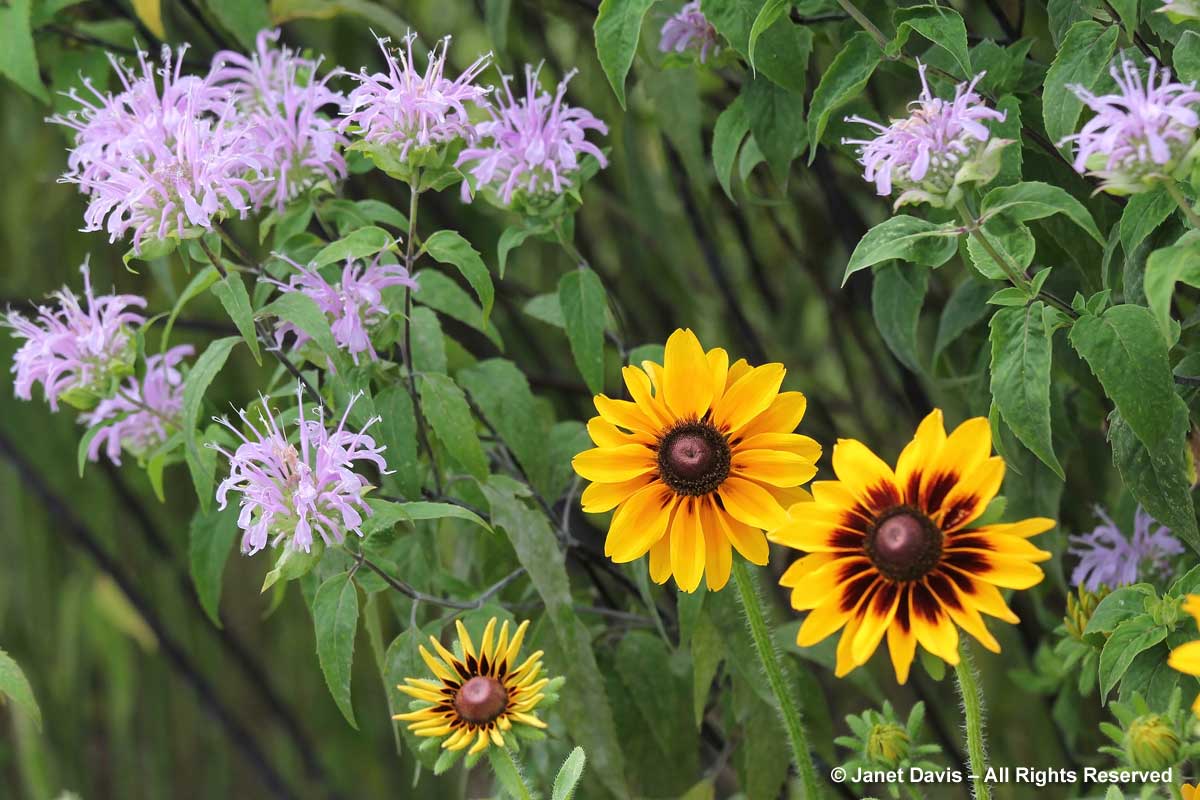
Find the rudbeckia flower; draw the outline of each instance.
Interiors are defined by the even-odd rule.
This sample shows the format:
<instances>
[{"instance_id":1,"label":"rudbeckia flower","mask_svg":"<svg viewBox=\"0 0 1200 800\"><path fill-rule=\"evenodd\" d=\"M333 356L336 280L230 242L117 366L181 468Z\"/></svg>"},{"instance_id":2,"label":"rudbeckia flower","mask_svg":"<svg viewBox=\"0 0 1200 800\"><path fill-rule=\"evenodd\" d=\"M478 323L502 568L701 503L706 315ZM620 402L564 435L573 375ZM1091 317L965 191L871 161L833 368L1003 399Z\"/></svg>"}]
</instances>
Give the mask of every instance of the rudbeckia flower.
<instances>
[{"instance_id":1,"label":"rudbeckia flower","mask_svg":"<svg viewBox=\"0 0 1200 800\"><path fill-rule=\"evenodd\" d=\"M491 745L505 747L505 734L513 730L515 724L543 730L547 725L533 714L534 709L544 698L542 691L551 681L541 676L543 651L537 651L518 664L517 659L529 621L522 622L510 636L507 620L500 627L499 635L494 638L497 619L493 618L487 623L477 650L462 621L456 622L461 653L452 653L434 637L429 637L437 658L422 645L418 651L437 680L409 678L398 689L426 706L392 718L409 722L409 730L418 737L444 737L441 747L448 750L460 750L469 746L471 754L483 752Z\"/></svg>"},{"instance_id":2,"label":"rudbeckia flower","mask_svg":"<svg viewBox=\"0 0 1200 800\"><path fill-rule=\"evenodd\" d=\"M706 352L691 330L677 330L667 341L663 366L649 361L622 369L632 402L599 395L594 400L599 413L587 426L596 448L579 453L572 462L577 473L593 483L582 494L582 509L593 514L615 509L604 550L617 563L629 562L649 553L650 576L659 584L673 576L682 591L693 592L704 575L709 589L720 590L728 581L732 564L731 546L751 563L767 564L768 546L762 530L780 526L787 520L786 505L811 498L799 486L814 477L821 447L814 439L793 433L805 413L806 400L802 392L779 392L786 369L778 362L753 368L743 359L730 365L726 351L718 347Z\"/></svg>"},{"instance_id":3,"label":"rudbeckia flower","mask_svg":"<svg viewBox=\"0 0 1200 800\"><path fill-rule=\"evenodd\" d=\"M790 521L768 534L769 540L809 553L787 569L780 583L792 589L792 607L810 612L798 632L797 644L807 648L842 628L835 673L840 677L867 662L886 634L898 682L906 682L917 644L952 665L958 664L958 626L993 651L1000 649L979 613L1018 623L997 588L1025 589L1041 582L1045 573L1035 564L1052 557L1027 540L1054 527L1054 520L1039 517L1006 524L973 525L999 490L1006 469L1002 458L991 455L991 431L986 418L969 419L947 436L939 409L925 417L911 443L901 453L895 471L857 440L838 440L831 462L839 480L813 483L814 502L791 506Z\"/></svg>"},{"instance_id":4,"label":"rudbeckia flower","mask_svg":"<svg viewBox=\"0 0 1200 800\"><path fill-rule=\"evenodd\" d=\"M1186 643L1172 650L1169 655L1168 665L1172 668L1187 675L1200 676L1200 640ZM1192 615L1200 627L1200 595L1188 595L1182 606L1183 610ZM1200 715L1200 695L1193 703L1192 709L1195 714Z\"/></svg>"}]
</instances>

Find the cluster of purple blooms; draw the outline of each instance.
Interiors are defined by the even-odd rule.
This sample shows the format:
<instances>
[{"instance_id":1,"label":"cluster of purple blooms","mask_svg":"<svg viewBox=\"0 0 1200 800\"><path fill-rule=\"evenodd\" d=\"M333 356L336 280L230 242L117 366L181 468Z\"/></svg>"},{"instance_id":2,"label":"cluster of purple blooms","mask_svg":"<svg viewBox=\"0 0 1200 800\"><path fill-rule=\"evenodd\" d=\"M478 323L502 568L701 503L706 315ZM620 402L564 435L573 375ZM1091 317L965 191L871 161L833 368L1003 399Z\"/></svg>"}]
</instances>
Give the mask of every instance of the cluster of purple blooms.
<instances>
[{"instance_id":1,"label":"cluster of purple blooms","mask_svg":"<svg viewBox=\"0 0 1200 800\"><path fill-rule=\"evenodd\" d=\"M875 183L877 195L887 196L900 189L896 207L911 202L928 202L935 205L952 205L963 182L991 179L999 165L995 158L1007 141L993 138L984 121L1003 121L1006 114L987 106L975 88L985 73L979 73L970 82L957 85L953 100L943 100L932 93L926 78L926 65L918 66L922 89L917 99L909 104L909 115L885 125L857 116L848 117L845 121L867 125L878 134L872 139L843 139L841 143L857 146L865 180ZM989 162L995 162L989 173Z\"/></svg>"},{"instance_id":2,"label":"cluster of purple blooms","mask_svg":"<svg viewBox=\"0 0 1200 800\"><path fill-rule=\"evenodd\" d=\"M1089 173L1100 179L1105 190L1118 194L1127 194L1150 189L1156 181L1185 174L1197 156L1197 131L1200 121L1196 108L1200 101L1195 85L1172 81L1169 69L1159 67L1153 59L1148 60L1145 78L1130 59L1124 57L1109 69L1117 87L1114 93L1097 95L1081 86L1069 87L1094 112L1094 116L1075 134L1065 137L1059 145L1073 144L1075 149L1073 165L1079 173Z\"/></svg>"},{"instance_id":3,"label":"cluster of purple blooms","mask_svg":"<svg viewBox=\"0 0 1200 800\"><path fill-rule=\"evenodd\" d=\"M297 270L286 283L271 281L284 292L300 292L312 298L330 321L335 343L348 352L357 366L361 354L366 353L371 360L377 360L378 356L370 340L370 329L388 315L389 310L383 301L383 289L393 286L403 286L413 290L418 288L417 282L401 264L382 264L378 255L368 264L349 258L343 266L339 281L331 283L317 269L299 264L282 254L275 254ZM276 329L276 344L282 348L286 336L292 336L295 348L301 347L310 339L309 335L291 323L282 321Z\"/></svg>"},{"instance_id":4,"label":"cluster of purple blooms","mask_svg":"<svg viewBox=\"0 0 1200 800\"><path fill-rule=\"evenodd\" d=\"M1108 514L1098 506L1095 510L1102 523L1089 533L1071 536L1068 552L1080 560L1071 575L1071 583L1093 592L1103 587L1111 589L1136 583L1141 579L1167 579L1173 575L1175 559L1184 552L1184 547L1168 528L1156 522L1140 505L1134 516L1134 533L1132 538L1126 536Z\"/></svg>"},{"instance_id":5,"label":"cluster of purple blooms","mask_svg":"<svg viewBox=\"0 0 1200 800\"><path fill-rule=\"evenodd\" d=\"M699 62L704 64L710 56L715 57L720 54L719 34L702 12L700 0L692 0L684 5L678 13L668 18L661 28L659 50L663 52L685 53L690 50L697 52Z\"/></svg>"},{"instance_id":6,"label":"cluster of purple blooms","mask_svg":"<svg viewBox=\"0 0 1200 800\"><path fill-rule=\"evenodd\" d=\"M256 427L243 409L238 412L243 426L251 432L249 437L223 417L220 421L241 441L233 453L218 445L210 445L230 461L230 474L218 487L216 495L219 508L226 508L230 491L241 494L238 525L244 532L241 549L249 555L284 541L295 550L310 553L317 534L326 546L343 542L346 530L362 535L361 523L372 512L363 497L370 484L352 469L356 461L372 462L381 473L387 474L387 466L376 443L365 431L381 418L371 417L357 434L346 429L347 418L358 396L352 397L338 426L332 433L326 427L321 406L315 418L305 418L301 387L297 389L298 446L292 443L269 408L267 398L260 398L263 410Z\"/></svg>"}]
</instances>

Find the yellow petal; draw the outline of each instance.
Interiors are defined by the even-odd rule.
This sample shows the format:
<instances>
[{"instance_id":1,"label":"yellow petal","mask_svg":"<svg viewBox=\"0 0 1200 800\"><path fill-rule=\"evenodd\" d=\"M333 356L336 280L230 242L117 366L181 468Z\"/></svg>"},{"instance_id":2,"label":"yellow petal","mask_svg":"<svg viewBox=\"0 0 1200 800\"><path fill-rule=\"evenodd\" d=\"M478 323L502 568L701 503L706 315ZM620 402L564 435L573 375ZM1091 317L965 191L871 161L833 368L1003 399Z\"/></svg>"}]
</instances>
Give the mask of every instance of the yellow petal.
<instances>
[{"instance_id":1,"label":"yellow petal","mask_svg":"<svg viewBox=\"0 0 1200 800\"><path fill-rule=\"evenodd\" d=\"M686 497L680 500L669 534L671 545L671 566L675 581L680 590L690 593L696 590L703 574L705 559L705 541L699 510L700 501L696 498Z\"/></svg>"},{"instance_id":2,"label":"yellow petal","mask_svg":"<svg viewBox=\"0 0 1200 800\"><path fill-rule=\"evenodd\" d=\"M895 471L897 484L905 496L906 502L915 505L919 504L920 486L922 474L932 468L946 438L941 409L934 409L923 420L918 427L913 439L900 454Z\"/></svg>"},{"instance_id":3,"label":"yellow petal","mask_svg":"<svg viewBox=\"0 0 1200 800\"><path fill-rule=\"evenodd\" d=\"M895 671L898 683L902 685L906 683L915 654L917 640L911 624L911 592L906 591L897 610L896 618L888 629L888 643L889 655Z\"/></svg>"},{"instance_id":4,"label":"yellow petal","mask_svg":"<svg viewBox=\"0 0 1200 800\"><path fill-rule=\"evenodd\" d=\"M772 495L756 483L736 477L730 476L719 487L718 493L724 507L737 520L760 529L772 530L781 526L787 522L788 518L786 513Z\"/></svg>"},{"instance_id":5,"label":"yellow petal","mask_svg":"<svg viewBox=\"0 0 1200 800\"><path fill-rule=\"evenodd\" d=\"M930 467L923 471L921 490L922 506L932 514L939 509L949 489L988 457L991 452L991 437L990 424L986 418L978 417L965 421L948 436Z\"/></svg>"},{"instance_id":6,"label":"yellow petal","mask_svg":"<svg viewBox=\"0 0 1200 800\"><path fill-rule=\"evenodd\" d=\"M602 417L597 416L590 419L587 424L587 428L590 438L597 447L617 447L625 444L636 443L632 435L624 432Z\"/></svg>"},{"instance_id":7,"label":"yellow petal","mask_svg":"<svg viewBox=\"0 0 1200 800\"><path fill-rule=\"evenodd\" d=\"M651 579L657 584L664 584L671 577L670 535L663 535L651 548L649 554L649 571Z\"/></svg>"},{"instance_id":8,"label":"yellow petal","mask_svg":"<svg viewBox=\"0 0 1200 800\"><path fill-rule=\"evenodd\" d=\"M659 431L659 426L645 414L639 406L634 402L609 398L604 395L597 395L594 399L594 403L599 413L605 420L618 427L641 434L654 435Z\"/></svg>"},{"instance_id":9,"label":"yellow petal","mask_svg":"<svg viewBox=\"0 0 1200 800\"><path fill-rule=\"evenodd\" d=\"M807 482L818 472L816 466L806 458L786 452L775 450L740 450L732 457L731 468L733 473L748 479L781 487L791 487Z\"/></svg>"},{"instance_id":10,"label":"yellow petal","mask_svg":"<svg viewBox=\"0 0 1200 800\"><path fill-rule=\"evenodd\" d=\"M652 386L649 376L641 369L631 366L622 367L622 376L633 400L648 419L661 429L669 427L673 420L669 411L661 400L652 396Z\"/></svg>"},{"instance_id":11,"label":"yellow petal","mask_svg":"<svg viewBox=\"0 0 1200 800\"><path fill-rule=\"evenodd\" d=\"M1174 670L1191 675L1200 675L1200 641L1192 641L1179 646L1170 651L1167 664Z\"/></svg>"},{"instance_id":12,"label":"yellow petal","mask_svg":"<svg viewBox=\"0 0 1200 800\"><path fill-rule=\"evenodd\" d=\"M460 643L465 656L477 658L477 654L470 636L465 626L461 620L456 620L455 623Z\"/></svg>"},{"instance_id":13,"label":"yellow petal","mask_svg":"<svg viewBox=\"0 0 1200 800\"><path fill-rule=\"evenodd\" d=\"M832 453L832 464L843 488L849 491L857 501L870 511L879 513L901 504L902 500L896 485L896 478L891 468L861 442L851 439L839 439Z\"/></svg>"},{"instance_id":14,"label":"yellow petal","mask_svg":"<svg viewBox=\"0 0 1200 800\"><path fill-rule=\"evenodd\" d=\"M815 440L805 435L790 433L765 432L752 435L739 441L735 447L735 451L764 449L789 452L802 457L814 463L818 460L822 452L821 445Z\"/></svg>"},{"instance_id":15,"label":"yellow petal","mask_svg":"<svg viewBox=\"0 0 1200 800\"><path fill-rule=\"evenodd\" d=\"M895 583L888 581L881 581L869 601L864 604L860 622L851 644L851 657L856 665L863 665L876 650L888 628L892 623L902 594Z\"/></svg>"},{"instance_id":16,"label":"yellow petal","mask_svg":"<svg viewBox=\"0 0 1200 800\"><path fill-rule=\"evenodd\" d=\"M701 344L689 328L674 331L666 343L664 359L664 400L677 419L698 420L708 411L713 399L712 372Z\"/></svg>"},{"instance_id":17,"label":"yellow petal","mask_svg":"<svg viewBox=\"0 0 1200 800\"><path fill-rule=\"evenodd\" d=\"M714 389L714 402L724 391L728 374L729 364L728 352L721 348L713 348L706 353L706 359L712 374L712 385Z\"/></svg>"},{"instance_id":18,"label":"yellow petal","mask_svg":"<svg viewBox=\"0 0 1200 800\"><path fill-rule=\"evenodd\" d=\"M984 460L959 480L949 491L941 507L941 518L935 520L945 532L954 531L978 517L998 492L1005 473L1005 464L1001 457L993 457Z\"/></svg>"},{"instance_id":19,"label":"yellow petal","mask_svg":"<svg viewBox=\"0 0 1200 800\"><path fill-rule=\"evenodd\" d=\"M718 429L735 435L741 428L767 409L776 397L786 371L782 364L772 363L752 369L731 386L714 406L712 420Z\"/></svg>"},{"instance_id":20,"label":"yellow petal","mask_svg":"<svg viewBox=\"0 0 1200 800\"><path fill-rule=\"evenodd\" d=\"M747 438L765 434L791 434L802 420L806 410L807 402L805 395L797 391L778 392L769 406L742 429L742 436Z\"/></svg>"},{"instance_id":21,"label":"yellow petal","mask_svg":"<svg viewBox=\"0 0 1200 800\"><path fill-rule=\"evenodd\" d=\"M614 516L605 543L605 554L618 563L625 563L642 557L666 531L676 496L668 487L660 483L654 483L636 492L620 507Z\"/></svg>"},{"instance_id":22,"label":"yellow petal","mask_svg":"<svg viewBox=\"0 0 1200 800\"><path fill-rule=\"evenodd\" d=\"M587 513L601 513L611 510L632 496L636 492L649 484L654 478L652 474L644 474L626 481L615 483L592 483L585 488L581 496L582 509Z\"/></svg>"},{"instance_id":23,"label":"yellow petal","mask_svg":"<svg viewBox=\"0 0 1200 800\"><path fill-rule=\"evenodd\" d=\"M718 509L714 515L722 534L737 551L750 563L761 566L767 564L769 557L769 546L766 538L761 530L745 524L734 518L729 514Z\"/></svg>"},{"instance_id":24,"label":"yellow petal","mask_svg":"<svg viewBox=\"0 0 1200 800\"><path fill-rule=\"evenodd\" d=\"M974 529L978 533L990 534L995 533L1027 539L1050 530L1056 526L1057 522L1053 519L1036 517L1017 522L996 524L984 526Z\"/></svg>"},{"instance_id":25,"label":"yellow petal","mask_svg":"<svg viewBox=\"0 0 1200 800\"><path fill-rule=\"evenodd\" d=\"M872 569L869 559L859 557L841 558L807 574L801 582L795 583L791 596L791 605L797 610L804 610L817 607L834 597L841 597L847 593L847 585Z\"/></svg>"},{"instance_id":26,"label":"yellow petal","mask_svg":"<svg viewBox=\"0 0 1200 800\"><path fill-rule=\"evenodd\" d=\"M572 464L577 473L589 481L605 483L619 483L652 472L658 468L653 452L641 444L629 444L610 448L596 448L584 451L574 457Z\"/></svg>"},{"instance_id":27,"label":"yellow petal","mask_svg":"<svg viewBox=\"0 0 1200 800\"><path fill-rule=\"evenodd\" d=\"M731 364L728 370L725 385L721 395L725 392L744 376L750 372L752 368L749 364L746 359L742 358Z\"/></svg>"},{"instance_id":28,"label":"yellow petal","mask_svg":"<svg viewBox=\"0 0 1200 800\"><path fill-rule=\"evenodd\" d=\"M710 500L706 499L701 505L701 515L702 527L705 543L705 584L710 591L718 591L724 587L728 581L731 572L732 558L731 543L720 520L726 515Z\"/></svg>"}]
</instances>

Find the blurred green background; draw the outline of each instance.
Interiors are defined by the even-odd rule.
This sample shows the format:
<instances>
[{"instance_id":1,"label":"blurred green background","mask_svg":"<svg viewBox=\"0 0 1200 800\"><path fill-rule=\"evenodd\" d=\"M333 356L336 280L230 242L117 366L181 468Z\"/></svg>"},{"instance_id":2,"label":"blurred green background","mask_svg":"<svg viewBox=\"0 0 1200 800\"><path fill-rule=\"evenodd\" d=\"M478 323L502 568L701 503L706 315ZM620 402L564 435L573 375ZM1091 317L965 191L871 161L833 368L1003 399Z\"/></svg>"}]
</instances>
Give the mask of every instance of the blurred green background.
<instances>
[{"instance_id":1,"label":"blurred green background","mask_svg":"<svg viewBox=\"0 0 1200 800\"><path fill-rule=\"evenodd\" d=\"M138 465L89 464L81 479L75 463L80 429L70 413L16 400L6 387L0 399L0 641L27 671L46 718L42 732L0 707L0 797L51 798L70 790L85 798L189 798L270 796L263 776L277 775L288 797L480 797L488 781L457 772L440 782L425 775L415 789L412 759L397 755L384 694L364 636L358 645L355 697L361 731L349 729L330 699L317 666L309 614L296 590L272 614L258 590L269 559L232 556L225 574L221 630L205 619L189 583L187 526L196 502L184 467L169 467L166 504L156 502ZM614 297L626 346L663 341L674 327L693 327L704 343L756 361L784 361L788 386L807 392L810 412L801 429L831 448L837 437L861 437L890 460L932 404L944 407L950 422L987 411L986 364L975 358L987 331L976 319L938 360L916 371L903 366L876 330L867 272L839 287L848 253L866 229L889 213L845 153L819 153L812 167L796 161L785 186L746 156L733 203L716 183L708 153L715 116L734 98L745 75L735 70L655 69L657 28L680 4L660 2L650 11L639 62L630 76L628 110L621 110L598 65L592 40L594 0L445 0L322 2L271 4L285 17L284 40L352 70L381 65L371 29L399 38L410 25L426 43L453 33L451 59L460 68L489 48L507 72L545 60L548 78L579 68L568 97L608 122L611 165L585 188L576 241ZM178 258L125 269L122 244L108 244L105 233L80 233L84 202L73 186L55 181L65 166L68 130L43 121L53 110L1 80L0 297L17 309L63 284L80 287L78 267L90 254L95 286L145 294L152 312L169 309L188 277ZM1049 700L1015 688L1006 670L1026 666L1041 634L1061 615L1061 573L1017 601L1024 626L999 630L1006 654L981 660L990 699L992 748L998 763L1067 767L1061 742L1076 735L1053 722ZM499 290L496 319L510 357L526 368L536 391L554 399L562 418L587 419L591 405L561 333L520 311L527 298L553 289L567 261L550 245L530 242L513 257ZM43 78L55 92L77 85L81 70L102 85L112 77L96 41L127 49L152 42L126 2L44 2L46 11L65 6L35 33ZM920 669L907 687L896 687L884 655L852 680L838 681L823 666L810 670L828 704L811 710L825 763L841 763L828 738L844 716L889 696L903 712L922 696L929 704L929 738L960 752L957 699L949 681L935 683ZM508 221L495 210L462 205L454 188L425 202L429 225L457 228L494 264L495 242ZM162 3L170 42L191 42L190 57L200 64L233 39L203 0ZM1066 527L1086 525L1108 479L1079 458L1072 466ZM239 352L209 393L217 408L252 399L266 374ZM1056 515L1059 492L1030 463L1029 479L1008 489L1017 509ZM229 324L208 296L189 306L175 339L203 343ZM377 172L348 180L344 194L402 204L403 190ZM886 70L873 85L871 102L893 109L886 86L903 98L913 91L911 75ZM826 63L849 29L837 18L817 27L815 64ZM932 279L925 310L941 309L965 271L947 268ZM495 354L494 346L470 330L447 322L447 330L478 356ZM916 331L924 354L937 334L937 313L927 313ZM795 624L782 594L774 594L784 641L791 641ZM705 748L696 778L721 767L729 754ZM962 8L987 33L996 23L971 2ZM966 786L928 792L930 796L965 796ZM15 342L2 338L0 360L8 364ZM1017 787L1001 787L998 797L1028 797ZM241 241L255 240L251 225L237 224ZM246 0L267 21L266 4ZM717 796L730 791L717 771ZM328 19L298 18L314 10ZM54 110L71 104L55 95Z\"/></svg>"}]
</instances>

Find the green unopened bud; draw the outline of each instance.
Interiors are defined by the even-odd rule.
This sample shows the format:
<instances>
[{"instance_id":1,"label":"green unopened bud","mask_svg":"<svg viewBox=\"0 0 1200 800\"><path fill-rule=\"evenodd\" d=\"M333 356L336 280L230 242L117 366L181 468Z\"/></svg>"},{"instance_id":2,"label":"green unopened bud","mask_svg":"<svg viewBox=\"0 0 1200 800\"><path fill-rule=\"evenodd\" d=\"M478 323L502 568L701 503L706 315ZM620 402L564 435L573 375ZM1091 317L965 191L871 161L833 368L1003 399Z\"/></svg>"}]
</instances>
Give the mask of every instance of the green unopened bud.
<instances>
[{"instance_id":1,"label":"green unopened bud","mask_svg":"<svg viewBox=\"0 0 1200 800\"><path fill-rule=\"evenodd\" d=\"M1091 618L1100 602L1110 593L1109 587L1102 586L1094 592L1088 590L1080 586L1075 594L1067 594L1067 612L1064 618L1064 624L1069 635L1076 640L1082 640L1083 634Z\"/></svg>"},{"instance_id":2,"label":"green unopened bud","mask_svg":"<svg viewBox=\"0 0 1200 800\"><path fill-rule=\"evenodd\" d=\"M1125 739L1126 753L1131 765L1140 770L1164 770L1180 762L1182 743L1171 722L1160 715L1151 713L1134 719L1128 726Z\"/></svg>"},{"instance_id":3,"label":"green unopened bud","mask_svg":"<svg viewBox=\"0 0 1200 800\"><path fill-rule=\"evenodd\" d=\"M908 734L904 728L896 724L890 723L879 723L872 727L867 740L867 756L871 761L890 768L898 767L908 754L910 741Z\"/></svg>"}]
</instances>

